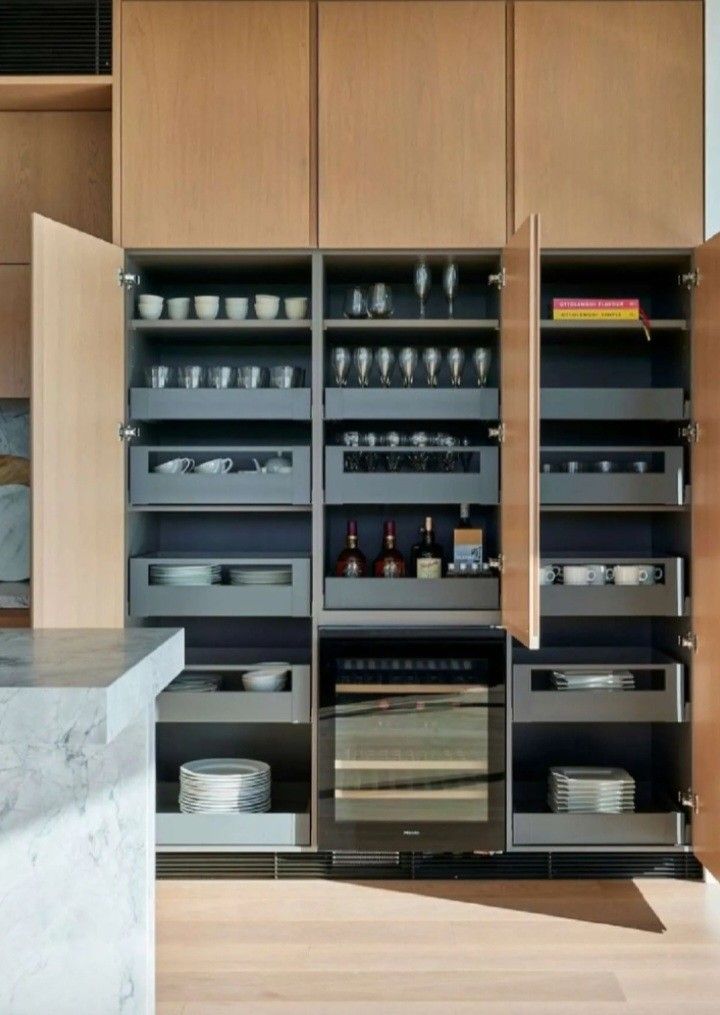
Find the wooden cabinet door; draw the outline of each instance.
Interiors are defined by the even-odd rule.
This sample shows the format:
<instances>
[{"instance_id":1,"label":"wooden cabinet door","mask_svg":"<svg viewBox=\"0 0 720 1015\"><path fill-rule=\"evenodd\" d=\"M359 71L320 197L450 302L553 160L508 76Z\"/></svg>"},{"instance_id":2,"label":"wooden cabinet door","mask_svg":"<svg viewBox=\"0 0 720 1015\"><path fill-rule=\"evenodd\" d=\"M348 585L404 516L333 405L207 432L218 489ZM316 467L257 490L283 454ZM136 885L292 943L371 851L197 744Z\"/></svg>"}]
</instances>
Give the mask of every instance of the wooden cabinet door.
<instances>
[{"instance_id":1,"label":"wooden cabinet door","mask_svg":"<svg viewBox=\"0 0 720 1015\"><path fill-rule=\"evenodd\" d=\"M539 414L540 332L539 309L540 286L539 217L533 214L522 224L502 251L503 285L501 289L500 352L500 393L502 421L500 523L502 556L501 601L502 624L510 634L528 648L537 649L540 643L539 530Z\"/></svg>"},{"instance_id":2,"label":"wooden cabinet door","mask_svg":"<svg viewBox=\"0 0 720 1015\"><path fill-rule=\"evenodd\" d=\"M310 11L309 0L124 0L121 6L121 234L124 247L307 247L310 242Z\"/></svg>"},{"instance_id":3,"label":"wooden cabinet door","mask_svg":"<svg viewBox=\"0 0 720 1015\"><path fill-rule=\"evenodd\" d=\"M693 631L697 637L697 650L692 659L691 701L693 789L698 798L699 808L692 821L693 850L704 865L720 879L720 655L720 627L718 615L720 600L720 376L718 362L720 343L720 233L695 251L695 264L700 273L700 284L694 293L692 331L692 396L693 416L699 427L699 439L692 452L692 558L691 563Z\"/></svg>"},{"instance_id":4,"label":"wooden cabinet door","mask_svg":"<svg viewBox=\"0 0 720 1015\"><path fill-rule=\"evenodd\" d=\"M543 243L548 247L668 247L693 245L703 238L703 17L701 0L518 0L514 5L514 85L515 224L535 210L543 216Z\"/></svg>"},{"instance_id":5,"label":"wooden cabinet door","mask_svg":"<svg viewBox=\"0 0 720 1015\"><path fill-rule=\"evenodd\" d=\"M319 5L318 118L319 243L323 247L370 248L501 246L506 237L505 105L505 4L491 0L359 0L321 0Z\"/></svg>"},{"instance_id":6,"label":"wooden cabinet door","mask_svg":"<svg viewBox=\"0 0 720 1015\"><path fill-rule=\"evenodd\" d=\"M123 446L118 437L118 425L124 418L124 388L123 291L116 276L124 261L119 247L35 214L33 218L32 305L32 577L33 625L42 628L123 627L125 615L124 516L125 507Z\"/></svg>"}]
</instances>

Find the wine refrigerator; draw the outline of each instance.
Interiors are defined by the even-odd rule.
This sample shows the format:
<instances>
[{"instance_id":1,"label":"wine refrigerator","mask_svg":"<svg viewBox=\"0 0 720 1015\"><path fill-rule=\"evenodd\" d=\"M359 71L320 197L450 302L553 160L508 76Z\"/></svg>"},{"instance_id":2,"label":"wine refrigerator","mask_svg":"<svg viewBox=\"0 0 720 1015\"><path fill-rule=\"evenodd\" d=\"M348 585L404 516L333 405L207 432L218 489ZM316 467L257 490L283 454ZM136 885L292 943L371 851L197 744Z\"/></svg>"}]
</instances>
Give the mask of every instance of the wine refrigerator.
<instances>
[{"instance_id":1,"label":"wine refrigerator","mask_svg":"<svg viewBox=\"0 0 720 1015\"><path fill-rule=\"evenodd\" d=\"M505 849L505 700L507 645L505 634L496 631L434 630L430 633L399 629L368 632L326 628L320 631L318 782L318 845L322 850L444 852L493 852Z\"/></svg>"}]
</instances>

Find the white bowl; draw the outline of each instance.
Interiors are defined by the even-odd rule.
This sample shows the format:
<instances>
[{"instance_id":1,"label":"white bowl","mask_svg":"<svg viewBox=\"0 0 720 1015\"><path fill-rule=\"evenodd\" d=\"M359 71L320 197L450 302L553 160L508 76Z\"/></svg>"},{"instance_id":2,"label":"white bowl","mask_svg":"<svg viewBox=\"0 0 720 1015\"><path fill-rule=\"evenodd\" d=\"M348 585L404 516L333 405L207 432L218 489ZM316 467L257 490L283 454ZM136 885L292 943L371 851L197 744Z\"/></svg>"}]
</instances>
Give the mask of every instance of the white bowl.
<instances>
[{"instance_id":1,"label":"white bowl","mask_svg":"<svg viewBox=\"0 0 720 1015\"><path fill-rule=\"evenodd\" d=\"M176 297L167 300L168 312L169 318L173 320L183 320L189 318L190 306L190 297Z\"/></svg>"},{"instance_id":2,"label":"white bowl","mask_svg":"<svg viewBox=\"0 0 720 1015\"><path fill-rule=\"evenodd\" d=\"M212 320L217 317L219 310L220 300L219 296L194 296L194 306L197 317L202 320Z\"/></svg>"},{"instance_id":3,"label":"white bowl","mask_svg":"<svg viewBox=\"0 0 720 1015\"><path fill-rule=\"evenodd\" d=\"M156 320L160 318L162 314L164 301L163 297L151 295L140 295L138 299L138 311L141 318L149 320Z\"/></svg>"},{"instance_id":4,"label":"white bowl","mask_svg":"<svg viewBox=\"0 0 720 1015\"><path fill-rule=\"evenodd\" d=\"M247 317L249 301L247 297L225 297L225 309L228 319L235 320L243 320Z\"/></svg>"},{"instance_id":5,"label":"white bowl","mask_svg":"<svg viewBox=\"0 0 720 1015\"><path fill-rule=\"evenodd\" d=\"M284 299L284 305L286 317L290 320L300 320L305 318L307 313L308 301L307 297L302 296L300 297L288 297Z\"/></svg>"},{"instance_id":6,"label":"white bowl","mask_svg":"<svg viewBox=\"0 0 720 1015\"><path fill-rule=\"evenodd\" d=\"M246 691L257 692L273 692L282 690L285 687L287 679L287 671L276 668L269 668L255 670L242 674L242 680L243 686Z\"/></svg>"},{"instance_id":7,"label":"white bowl","mask_svg":"<svg viewBox=\"0 0 720 1015\"><path fill-rule=\"evenodd\" d=\"M272 295L264 295L260 294L255 296L254 306L255 312L258 319L265 320L275 319L278 315L280 304L280 297Z\"/></svg>"}]
</instances>

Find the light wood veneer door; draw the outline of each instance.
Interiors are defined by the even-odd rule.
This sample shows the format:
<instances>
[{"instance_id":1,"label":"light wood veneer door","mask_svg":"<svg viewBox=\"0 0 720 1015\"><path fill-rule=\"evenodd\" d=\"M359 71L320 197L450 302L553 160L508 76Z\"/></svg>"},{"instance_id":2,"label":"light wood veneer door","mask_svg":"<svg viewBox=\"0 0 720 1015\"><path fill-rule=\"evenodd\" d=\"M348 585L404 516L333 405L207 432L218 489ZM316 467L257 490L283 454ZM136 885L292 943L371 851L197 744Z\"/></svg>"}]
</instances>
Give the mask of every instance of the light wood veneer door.
<instances>
[{"instance_id":1,"label":"light wood veneer door","mask_svg":"<svg viewBox=\"0 0 720 1015\"><path fill-rule=\"evenodd\" d=\"M718 350L720 346L720 233L695 251L695 265L701 274L700 284L694 293L692 331L692 395L693 417L700 427L699 440L692 450L692 628L697 638L697 651L692 658L691 706L692 724L692 782L699 801L699 809L692 819L693 850L700 861L720 879L720 464L720 375L718 365Z\"/></svg>"},{"instance_id":2,"label":"light wood veneer door","mask_svg":"<svg viewBox=\"0 0 720 1015\"><path fill-rule=\"evenodd\" d=\"M500 520L503 568L501 578L501 606L502 624L510 634L528 648L537 649L540 643L540 598L539 575L540 552L539 479L540 330L539 311L540 280L539 217L533 214L520 227L503 250L504 286L501 290L500 357L500 386L501 414L504 430L500 451L501 475Z\"/></svg>"},{"instance_id":3,"label":"light wood veneer door","mask_svg":"<svg viewBox=\"0 0 720 1015\"><path fill-rule=\"evenodd\" d=\"M34 214L32 280L33 322L32 347L32 572L33 626L42 628L123 627L125 618L124 515L124 454L117 427L124 417L124 386L123 291L116 276L124 261L121 248Z\"/></svg>"},{"instance_id":4,"label":"light wood veneer door","mask_svg":"<svg viewBox=\"0 0 720 1015\"><path fill-rule=\"evenodd\" d=\"M703 238L703 14L700 0L517 0L514 6L514 74L515 224L535 210L543 215L543 242L546 247L667 247L695 245Z\"/></svg>"},{"instance_id":5,"label":"light wood veneer door","mask_svg":"<svg viewBox=\"0 0 720 1015\"><path fill-rule=\"evenodd\" d=\"M308 0L124 0L121 13L121 204L122 242L125 247L304 247L310 244L310 12Z\"/></svg>"},{"instance_id":6,"label":"light wood veneer door","mask_svg":"<svg viewBox=\"0 0 720 1015\"><path fill-rule=\"evenodd\" d=\"M322 0L319 5L318 189L320 247L430 248L500 246L506 238L505 102L505 4L491 0L359 0Z\"/></svg>"}]
</instances>

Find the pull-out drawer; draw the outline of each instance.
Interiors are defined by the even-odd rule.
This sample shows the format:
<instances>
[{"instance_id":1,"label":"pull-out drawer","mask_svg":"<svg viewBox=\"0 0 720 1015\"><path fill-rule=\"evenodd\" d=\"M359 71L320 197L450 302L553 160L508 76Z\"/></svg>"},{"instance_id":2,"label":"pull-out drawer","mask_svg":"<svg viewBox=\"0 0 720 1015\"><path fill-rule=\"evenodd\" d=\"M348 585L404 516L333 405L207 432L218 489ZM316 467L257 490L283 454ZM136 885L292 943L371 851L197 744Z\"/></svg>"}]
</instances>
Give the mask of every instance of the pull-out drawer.
<instances>
[{"instance_id":1,"label":"pull-out drawer","mask_svg":"<svg viewBox=\"0 0 720 1015\"><path fill-rule=\"evenodd\" d=\"M387 504L437 504L452 503L497 504L499 495L498 478L498 447L479 446L447 449L403 447L393 448L350 448L342 446L329 446L325 454L326 504Z\"/></svg>"},{"instance_id":2,"label":"pull-out drawer","mask_svg":"<svg viewBox=\"0 0 720 1015\"><path fill-rule=\"evenodd\" d=\"M590 568L597 576L602 577L602 569L630 566L638 568L650 575L657 568L661 576L650 584L622 584L599 580L596 584L544 584L541 589L541 615L546 616L672 616L677 617L685 615L683 558L675 557L624 557L603 553L594 556L573 557L561 554L544 558L541 565L541 573L550 568Z\"/></svg>"},{"instance_id":3,"label":"pull-out drawer","mask_svg":"<svg viewBox=\"0 0 720 1015\"><path fill-rule=\"evenodd\" d=\"M250 617L273 616L301 617L310 615L310 559L306 556L279 555L245 556L157 554L130 559L129 613L133 617ZM155 565L194 565L198 564L221 565L221 583L202 585L166 585L153 583L151 568ZM290 579L286 584L269 584L230 585L230 568L275 569L290 570Z\"/></svg>"},{"instance_id":4,"label":"pull-out drawer","mask_svg":"<svg viewBox=\"0 0 720 1015\"><path fill-rule=\"evenodd\" d=\"M278 504L306 505L310 503L310 448L289 445L203 446L178 445L172 446L145 446L133 445L130 449L130 500L134 505L221 504ZM204 474L198 467L214 459L230 460L230 468L226 473ZM168 473L157 471L173 459L191 459L195 466L184 472ZM289 471L266 472L255 468L254 459L263 467L270 460L280 456L289 463Z\"/></svg>"},{"instance_id":5,"label":"pull-out drawer","mask_svg":"<svg viewBox=\"0 0 720 1015\"><path fill-rule=\"evenodd\" d=\"M499 610L499 580L494 577L475 578L451 578L429 579L401 578L325 578L325 608L349 610L355 609L374 610L378 609L413 610Z\"/></svg>"},{"instance_id":6,"label":"pull-out drawer","mask_svg":"<svg viewBox=\"0 0 720 1015\"><path fill-rule=\"evenodd\" d=\"M587 846L663 846L674 847L684 843L684 815L679 812L650 811L614 814L581 813L521 812L513 814L513 845L518 846L572 847Z\"/></svg>"},{"instance_id":7,"label":"pull-out drawer","mask_svg":"<svg viewBox=\"0 0 720 1015\"><path fill-rule=\"evenodd\" d=\"M624 447L552 446L541 450L541 504L639 504L680 505L684 503L683 449L679 447Z\"/></svg>"},{"instance_id":8,"label":"pull-out drawer","mask_svg":"<svg viewBox=\"0 0 720 1015\"><path fill-rule=\"evenodd\" d=\"M290 388L286 389L264 388L253 389L237 388L218 389L212 388L183 389L179 388L132 388L130 392L130 415L133 420L245 420L254 419L277 420L310 420L311 391L306 388Z\"/></svg>"},{"instance_id":9,"label":"pull-out drawer","mask_svg":"<svg viewBox=\"0 0 720 1015\"><path fill-rule=\"evenodd\" d=\"M682 722L685 717L683 666L679 663L634 663L613 660L610 664L597 663L587 664L563 662L513 665L513 721L526 723L647 722ZM630 672L634 679L634 690L558 690L552 680L552 671L560 671L571 679L573 673L587 673Z\"/></svg>"},{"instance_id":10,"label":"pull-out drawer","mask_svg":"<svg viewBox=\"0 0 720 1015\"><path fill-rule=\"evenodd\" d=\"M684 390L680 388L594 387L548 387L541 390L541 419L546 420L596 420L600 421L619 420L681 420L687 417L687 409Z\"/></svg>"},{"instance_id":11,"label":"pull-out drawer","mask_svg":"<svg viewBox=\"0 0 720 1015\"><path fill-rule=\"evenodd\" d=\"M250 672L258 666L226 665L188 665L184 673L201 675L208 672L222 675L221 685L214 691L167 691L159 695L157 702L157 721L164 723L308 723L310 719L310 666L297 664L290 666L286 686L280 691L245 691L241 674Z\"/></svg>"},{"instance_id":12,"label":"pull-out drawer","mask_svg":"<svg viewBox=\"0 0 720 1015\"><path fill-rule=\"evenodd\" d=\"M499 406L498 389L482 387L435 388L419 387L391 388L329 387L325 389L325 418L331 420L353 419L414 420L485 420L492 421L498 419Z\"/></svg>"}]
</instances>

